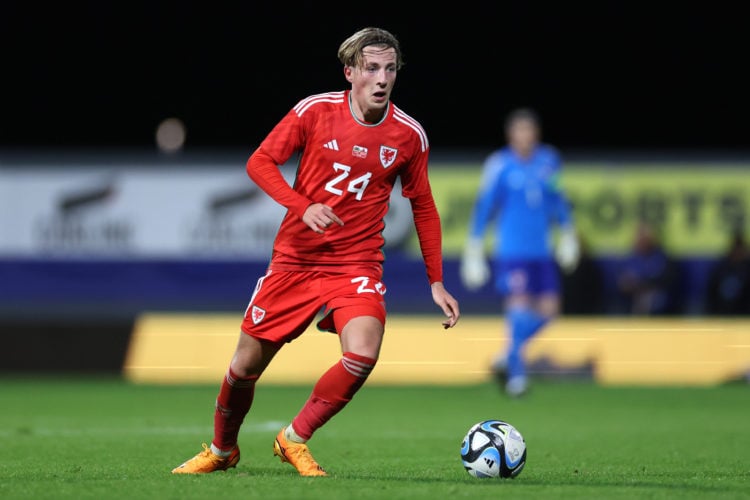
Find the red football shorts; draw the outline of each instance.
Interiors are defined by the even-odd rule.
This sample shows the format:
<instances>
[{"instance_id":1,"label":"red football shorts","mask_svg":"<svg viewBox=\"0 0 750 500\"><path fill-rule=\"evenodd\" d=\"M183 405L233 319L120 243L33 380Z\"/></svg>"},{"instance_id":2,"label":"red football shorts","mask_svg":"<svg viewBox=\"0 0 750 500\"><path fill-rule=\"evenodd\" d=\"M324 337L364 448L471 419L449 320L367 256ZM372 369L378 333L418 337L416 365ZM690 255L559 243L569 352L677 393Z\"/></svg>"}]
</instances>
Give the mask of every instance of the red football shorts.
<instances>
[{"instance_id":1,"label":"red football shorts","mask_svg":"<svg viewBox=\"0 0 750 500\"><path fill-rule=\"evenodd\" d=\"M385 326L386 311L384 297L387 288L377 277L361 275L315 271L284 271L272 270L258 280L241 325L242 331L258 339L280 344L290 342L301 335L309 326L316 316L323 309L323 317L317 324L318 330L339 333L350 319L361 316L377 317Z\"/></svg>"}]
</instances>

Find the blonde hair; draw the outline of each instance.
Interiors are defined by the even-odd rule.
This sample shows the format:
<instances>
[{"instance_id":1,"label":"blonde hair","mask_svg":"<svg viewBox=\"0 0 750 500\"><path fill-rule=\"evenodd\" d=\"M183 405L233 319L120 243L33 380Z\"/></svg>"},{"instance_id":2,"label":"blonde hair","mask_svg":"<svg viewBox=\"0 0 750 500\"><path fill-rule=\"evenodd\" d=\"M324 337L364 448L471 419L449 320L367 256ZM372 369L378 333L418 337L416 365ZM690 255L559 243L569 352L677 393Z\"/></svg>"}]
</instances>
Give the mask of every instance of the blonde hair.
<instances>
[{"instance_id":1,"label":"blonde hair","mask_svg":"<svg viewBox=\"0 0 750 500\"><path fill-rule=\"evenodd\" d=\"M340 46L338 50L338 58L344 66L361 67L363 60L363 49L368 46L375 46L379 48L393 48L396 53L396 59L397 69L400 69L404 64L399 42L397 38L392 34L384 29L373 27L367 27L356 32L344 41Z\"/></svg>"}]
</instances>

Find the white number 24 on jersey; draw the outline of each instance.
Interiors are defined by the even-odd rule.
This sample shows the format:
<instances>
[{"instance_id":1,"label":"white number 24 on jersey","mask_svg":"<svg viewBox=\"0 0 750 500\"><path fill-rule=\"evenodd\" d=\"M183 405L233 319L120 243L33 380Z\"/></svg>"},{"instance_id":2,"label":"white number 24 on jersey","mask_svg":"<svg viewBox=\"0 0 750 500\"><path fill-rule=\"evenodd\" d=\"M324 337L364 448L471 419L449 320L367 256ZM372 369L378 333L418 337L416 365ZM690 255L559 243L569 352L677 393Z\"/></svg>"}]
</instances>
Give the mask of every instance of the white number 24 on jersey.
<instances>
[{"instance_id":1,"label":"white number 24 on jersey","mask_svg":"<svg viewBox=\"0 0 750 500\"><path fill-rule=\"evenodd\" d=\"M342 172L325 185L325 190L339 196L343 195L344 191L336 186L337 186L346 181L350 175L351 167L340 163L334 163L333 168L335 172ZM358 201L362 199L365 190L372 175L371 171L355 179L349 181L346 187L346 191L355 194L355 197Z\"/></svg>"}]
</instances>

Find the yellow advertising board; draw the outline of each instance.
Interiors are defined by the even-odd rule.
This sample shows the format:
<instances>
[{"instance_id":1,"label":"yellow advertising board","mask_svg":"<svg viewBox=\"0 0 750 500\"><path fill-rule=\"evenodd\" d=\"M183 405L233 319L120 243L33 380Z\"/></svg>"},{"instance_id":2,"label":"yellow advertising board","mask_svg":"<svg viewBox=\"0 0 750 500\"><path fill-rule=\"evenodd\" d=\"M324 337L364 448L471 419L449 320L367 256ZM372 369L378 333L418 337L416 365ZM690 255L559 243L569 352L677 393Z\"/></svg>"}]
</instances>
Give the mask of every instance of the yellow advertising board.
<instances>
[{"instance_id":1,"label":"yellow advertising board","mask_svg":"<svg viewBox=\"0 0 750 500\"><path fill-rule=\"evenodd\" d=\"M605 385L715 385L739 378L750 370L750 321L726 319L597 317L585 318L563 317L553 323L530 342L525 351L531 367L541 363L548 377L590 366L593 381ZM393 315L389 320L380 358L369 383L378 384L473 384L490 380L489 366L494 355L507 341L500 316L465 316L454 330L442 330L440 315L420 316ZM146 313L139 317L132 336L124 368L124 376L134 383L218 383L225 372L239 336L239 322L235 314L192 314ZM321 333L312 326L302 336L282 349L262 377L265 383L288 384L311 384L342 356L337 336L329 333Z\"/></svg>"},{"instance_id":2,"label":"yellow advertising board","mask_svg":"<svg viewBox=\"0 0 750 500\"><path fill-rule=\"evenodd\" d=\"M667 249L676 256L714 256L724 251L727 246L732 228L741 227L750 235L750 164L716 165L708 163L681 166L670 164L566 164L562 173L561 182L574 206L576 222L583 238L595 254L621 255L629 252L638 221L645 220L657 228ZM481 174L480 164L439 164L431 171L431 181L437 206L441 214L446 255L460 255L468 230L468 225ZM410 247L414 252L419 251L415 238Z\"/></svg>"}]
</instances>

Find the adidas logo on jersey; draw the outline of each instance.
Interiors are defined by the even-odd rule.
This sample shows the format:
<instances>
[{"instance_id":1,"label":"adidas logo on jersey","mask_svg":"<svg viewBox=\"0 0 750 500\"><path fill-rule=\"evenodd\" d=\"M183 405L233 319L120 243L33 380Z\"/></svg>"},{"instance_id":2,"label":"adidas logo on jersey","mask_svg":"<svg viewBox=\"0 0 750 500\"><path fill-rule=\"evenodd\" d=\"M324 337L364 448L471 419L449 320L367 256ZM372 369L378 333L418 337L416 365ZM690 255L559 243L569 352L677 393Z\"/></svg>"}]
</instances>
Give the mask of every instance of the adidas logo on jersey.
<instances>
[{"instance_id":1,"label":"adidas logo on jersey","mask_svg":"<svg viewBox=\"0 0 750 500\"><path fill-rule=\"evenodd\" d=\"M324 148L330 149L335 151L339 151L338 142L334 139L324 144Z\"/></svg>"}]
</instances>

